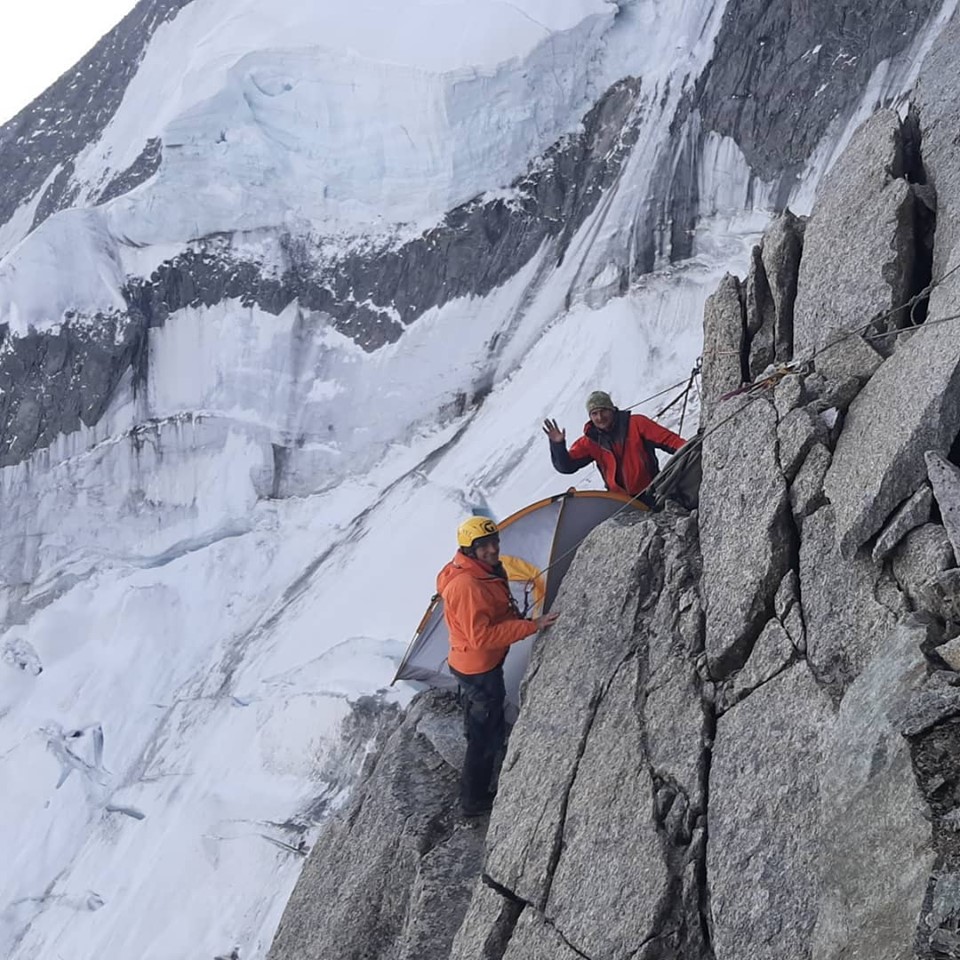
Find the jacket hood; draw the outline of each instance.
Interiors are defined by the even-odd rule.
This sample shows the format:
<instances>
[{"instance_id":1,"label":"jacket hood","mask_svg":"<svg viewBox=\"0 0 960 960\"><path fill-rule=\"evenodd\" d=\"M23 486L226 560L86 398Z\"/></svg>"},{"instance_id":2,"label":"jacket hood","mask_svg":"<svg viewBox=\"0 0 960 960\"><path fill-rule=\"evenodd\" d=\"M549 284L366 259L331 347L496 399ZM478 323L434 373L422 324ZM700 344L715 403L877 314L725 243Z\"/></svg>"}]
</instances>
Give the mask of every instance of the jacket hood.
<instances>
[{"instance_id":1,"label":"jacket hood","mask_svg":"<svg viewBox=\"0 0 960 960\"><path fill-rule=\"evenodd\" d=\"M470 576L476 579L489 579L496 576L488 566L458 551L450 562L445 565L438 575L437 580L437 592L442 595L444 590L452 581L461 576Z\"/></svg>"}]
</instances>

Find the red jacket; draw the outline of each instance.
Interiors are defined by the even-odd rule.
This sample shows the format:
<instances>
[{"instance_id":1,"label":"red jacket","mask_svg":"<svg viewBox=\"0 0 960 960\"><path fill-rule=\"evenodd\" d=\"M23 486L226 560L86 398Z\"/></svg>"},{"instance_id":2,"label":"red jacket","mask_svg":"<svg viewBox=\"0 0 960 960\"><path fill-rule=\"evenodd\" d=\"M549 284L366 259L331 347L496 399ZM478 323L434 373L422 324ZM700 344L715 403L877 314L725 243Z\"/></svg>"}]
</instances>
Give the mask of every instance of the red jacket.
<instances>
[{"instance_id":1,"label":"red jacket","mask_svg":"<svg viewBox=\"0 0 960 960\"><path fill-rule=\"evenodd\" d=\"M647 487L659 471L655 450L659 448L671 453L677 452L685 442L683 438L642 415L617 410L617 422L612 433L601 432L591 421L584 426L584 436L577 439L567 452L564 442L550 443L553 464L558 471L568 474L573 473L592 462L596 463L607 489L635 496Z\"/></svg>"},{"instance_id":2,"label":"red jacket","mask_svg":"<svg viewBox=\"0 0 960 960\"><path fill-rule=\"evenodd\" d=\"M450 563L443 568L437 577L437 591L444 600L444 613L450 640L449 666L460 673L471 675L487 672L502 662L510 645L536 632L535 621L522 619L512 599L507 580L491 571L485 564L458 552Z\"/></svg>"}]
</instances>

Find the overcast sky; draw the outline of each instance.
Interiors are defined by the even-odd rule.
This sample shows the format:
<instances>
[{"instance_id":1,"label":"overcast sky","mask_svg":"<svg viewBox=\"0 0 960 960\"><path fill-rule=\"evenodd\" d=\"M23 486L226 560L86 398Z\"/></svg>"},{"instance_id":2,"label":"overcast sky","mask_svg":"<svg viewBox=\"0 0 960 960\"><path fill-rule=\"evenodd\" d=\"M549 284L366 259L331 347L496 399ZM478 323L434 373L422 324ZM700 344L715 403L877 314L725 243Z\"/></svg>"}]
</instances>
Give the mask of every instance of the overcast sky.
<instances>
[{"instance_id":1,"label":"overcast sky","mask_svg":"<svg viewBox=\"0 0 960 960\"><path fill-rule=\"evenodd\" d=\"M136 0L0 0L0 124L8 120L37 96L78 60L135 5Z\"/></svg>"}]
</instances>

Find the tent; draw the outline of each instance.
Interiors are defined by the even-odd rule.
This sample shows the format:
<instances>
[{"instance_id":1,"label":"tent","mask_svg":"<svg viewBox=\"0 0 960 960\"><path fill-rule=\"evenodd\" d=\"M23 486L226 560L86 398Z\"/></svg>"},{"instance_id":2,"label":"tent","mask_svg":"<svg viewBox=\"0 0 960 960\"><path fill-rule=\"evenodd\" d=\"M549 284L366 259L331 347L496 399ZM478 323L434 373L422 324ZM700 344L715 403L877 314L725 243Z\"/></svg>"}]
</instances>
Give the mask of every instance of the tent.
<instances>
[{"instance_id":1,"label":"tent","mask_svg":"<svg viewBox=\"0 0 960 960\"><path fill-rule=\"evenodd\" d=\"M528 506L499 523L502 562L507 571L512 592L520 610L531 618L549 610L580 542L595 526L622 511L647 510L645 505L622 494L597 491L578 491L574 489ZM435 596L427 610L393 680L414 680L453 690L458 686L447 668L448 636L441 597ZM507 701L518 708L520 684L528 662L534 638L530 637L512 645L504 665Z\"/></svg>"}]
</instances>

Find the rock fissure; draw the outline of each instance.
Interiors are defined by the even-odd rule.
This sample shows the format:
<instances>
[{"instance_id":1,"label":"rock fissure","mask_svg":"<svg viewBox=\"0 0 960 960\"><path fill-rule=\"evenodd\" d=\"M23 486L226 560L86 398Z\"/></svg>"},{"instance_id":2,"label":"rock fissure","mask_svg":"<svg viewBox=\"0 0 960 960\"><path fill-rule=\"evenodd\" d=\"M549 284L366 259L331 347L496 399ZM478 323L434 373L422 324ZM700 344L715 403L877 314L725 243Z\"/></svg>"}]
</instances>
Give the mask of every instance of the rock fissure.
<instances>
[{"instance_id":1,"label":"rock fissure","mask_svg":"<svg viewBox=\"0 0 960 960\"><path fill-rule=\"evenodd\" d=\"M493 890L506 900L524 907L533 906L530 902L516 894L516 893L497 881L489 873L481 872L480 879L483 884Z\"/></svg>"},{"instance_id":2,"label":"rock fissure","mask_svg":"<svg viewBox=\"0 0 960 960\"><path fill-rule=\"evenodd\" d=\"M718 718L727 714L745 701L752 695L780 677L799 662L805 659L802 654L796 652L786 661L772 673L753 685L745 688L738 692L735 698L725 703L722 708L718 708L717 713Z\"/></svg>"},{"instance_id":3,"label":"rock fissure","mask_svg":"<svg viewBox=\"0 0 960 960\"><path fill-rule=\"evenodd\" d=\"M911 104L903 125L904 137L904 176L913 186L915 197L912 228L916 241L914 252L912 294L911 299L918 298L911 308L906 322L906 326L918 326L926 320L929 308L929 295L928 288L934 278L934 251L937 221L937 192L929 182L923 158L923 137L918 113L915 104Z\"/></svg>"},{"instance_id":4,"label":"rock fissure","mask_svg":"<svg viewBox=\"0 0 960 960\"><path fill-rule=\"evenodd\" d=\"M639 946L628 955L628 960L647 960L643 952L650 946L677 934L679 931L675 929L653 934L652 934L641 942ZM654 960L652 957L648 960Z\"/></svg>"},{"instance_id":5,"label":"rock fissure","mask_svg":"<svg viewBox=\"0 0 960 960\"><path fill-rule=\"evenodd\" d=\"M713 755L713 746L716 737L718 714L714 703L707 701L703 695L701 682L701 702L703 706L704 720L703 748L701 754L699 767L701 786L702 814L700 819L702 824L702 846L695 860L695 879L697 895L697 911L700 928L700 936L705 949L700 960L714 960L713 935L713 923L706 853L710 838L709 816L710 806L710 778Z\"/></svg>"},{"instance_id":6,"label":"rock fissure","mask_svg":"<svg viewBox=\"0 0 960 960\"><path fill-rule=\"evenodd\" d=\"M583 960L594 960L594 958L573 944L564 934L557 924L546 915L542 915L543 923L554 932L571 951Z\"/></svg>"},{"instance_id":7,"label":"rock fissure","mask_svg":"<svg viewBox=\"0 0 960 960\"><path fill-rule=\"evenodd\" d=\"M563 852L564 842L564 833L571 792L576 782L580 764L586 750L592 728L605 695L621 670L635 659L635 655L631 652L621 660L605 683L590 700L588 711L569 777L565 785L559 808L558 823L551 851L548 858L546 870L546 878L540 902L536 907L541 913L545 913L557 868Z\"/></svg>"}]
</instances>

